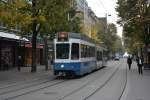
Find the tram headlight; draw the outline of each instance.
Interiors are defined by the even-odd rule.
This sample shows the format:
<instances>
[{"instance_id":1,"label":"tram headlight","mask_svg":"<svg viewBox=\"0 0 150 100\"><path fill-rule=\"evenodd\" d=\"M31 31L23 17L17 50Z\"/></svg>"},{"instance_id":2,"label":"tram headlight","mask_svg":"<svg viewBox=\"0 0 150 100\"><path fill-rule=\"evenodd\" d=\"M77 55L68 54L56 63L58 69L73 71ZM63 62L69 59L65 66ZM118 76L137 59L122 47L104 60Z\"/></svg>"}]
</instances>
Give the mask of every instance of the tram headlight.
<instances>
[{"instance_id":1,"label":"tram headlight","mask_svg":"<svg viewBox=\"0 0 150 100\"><path fill-rule=\"evenodd\" d=\"M61 65L61 68L64 68L64 65Z\"/></svg>"}]
</instances>

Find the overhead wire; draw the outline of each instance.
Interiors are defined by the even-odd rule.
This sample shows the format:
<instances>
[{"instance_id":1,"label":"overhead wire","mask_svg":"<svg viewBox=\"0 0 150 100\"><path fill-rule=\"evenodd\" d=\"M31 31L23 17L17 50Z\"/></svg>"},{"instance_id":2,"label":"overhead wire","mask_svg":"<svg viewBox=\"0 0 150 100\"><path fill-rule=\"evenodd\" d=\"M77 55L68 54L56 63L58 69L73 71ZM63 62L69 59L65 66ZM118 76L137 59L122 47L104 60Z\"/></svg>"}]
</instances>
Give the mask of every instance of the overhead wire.
<instances>
[{"instance_id":1,"label":"overhead wire","mask_svg":"<svg viewBox=\"0 0 150 100\"><path fill-rule=\"evenodd\" d=\"M100 0L98 0L100 4L101 4L103 8L106 12L107 14L107 10L104 5L102 1Z\"/></svg>"}]
</instances>

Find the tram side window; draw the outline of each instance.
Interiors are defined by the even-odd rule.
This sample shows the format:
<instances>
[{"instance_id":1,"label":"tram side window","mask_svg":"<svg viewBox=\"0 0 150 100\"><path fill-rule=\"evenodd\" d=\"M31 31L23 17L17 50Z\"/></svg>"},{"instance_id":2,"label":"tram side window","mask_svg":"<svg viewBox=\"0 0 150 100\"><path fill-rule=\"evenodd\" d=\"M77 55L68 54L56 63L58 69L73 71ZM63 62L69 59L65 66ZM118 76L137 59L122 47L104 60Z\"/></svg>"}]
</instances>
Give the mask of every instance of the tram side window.
<instances>
[{"instance_id":1,"label":"tram side window","mask_svg":"<svg viewBox=\"0 0 150 100\"><path fill-rule=\"evenodd\" d=\"M102 60L102 52L98 51L97 52L97 59L98 61Z\"/></svg>"},{"instance_id":2,"label":"tram side window","mask_svg":"<svg viewBox=\"0 0 150 100\"><path fill-rule=\"evenodd\" d=\"M81 58L85 58L88 57L88 49L87 45L81 44Z\"/></svg>"},{"instance_id":3,"label":"tram side window","mask_svg":"<svg viewBox=\"0 0 150 100\"><path fill-rule=\"evenodd\" d=\"M86 50L86 57L90 57L90 46L85 46L87 47Z\"/></svg>"},{"instance_id":4,"label":"tram side window","mask_svg":"<svg viewBox=\"0 0 150 100\"><path fill-rule=\"evenodd\" d=\"M88 51L88 57L95 57L95 48L91 46L90 45L87 51Z\"/></svg>"},{"instance_id":5,"label":"tram side window","mask_svg":"<svg viewBox=\"0 0 150 100\"><path fill-rule=\"evenodd\" d=\"M108 58L108 52L106 51L104 51L103 56L106 61Z\"/></svg>"},{"instance_id":6,"label":"tram side window","mask_svg":"<svg viewBox=\"0 0 150 100\"><path fill-rule=\"evenodd\" d=\"M95 57L95 47L90 46L81 44L81 58Z\"/></svg>"},{"instance_id":7,"label":"tram side window","mask_svg":"<svg viewBox=\"0 0 150 100\"><path fill-rule=\"evenodd\" d=\"M71 58L72 60L76 60L79 59L79 44L75 43L73 43L72 46L71 54Z\"/></svg>"},{"instance_id":8,"label":"tram side window","mask_svg":"<svg viewBox=\"0 0 150 100\"><path fill-rule=\"evenodd\" d=\"M91 57L95 57L95 47L91 47L90 53L91 51Z\"/></svg>"},{"instance_id":9,"label":"tram side window","mask_svg":"<svg viewBox=\"0 0 150 100\"><path fill-rule=\"evenodd\" d=\"M81 45L81 58L84 58L86 54L85 53L86 50L86 46L82 44Z\"/></svg>"}]
</instances>

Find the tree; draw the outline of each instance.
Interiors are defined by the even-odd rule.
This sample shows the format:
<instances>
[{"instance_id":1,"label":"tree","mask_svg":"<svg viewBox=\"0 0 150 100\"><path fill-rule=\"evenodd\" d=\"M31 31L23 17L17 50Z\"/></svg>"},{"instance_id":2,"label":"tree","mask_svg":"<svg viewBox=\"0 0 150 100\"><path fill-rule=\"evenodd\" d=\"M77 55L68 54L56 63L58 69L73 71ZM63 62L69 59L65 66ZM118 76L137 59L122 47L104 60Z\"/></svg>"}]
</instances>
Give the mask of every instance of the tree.
<instances>
[{"instance_id":1,"label":"tree","mask_svg":"<svg viewBox=\"0 0 150 100\"><path fill-rule=\"evenodd\" d=\"M21 28L23 29L21 33L23 34L26 30L26 33L30 32L27 30L30 30L28 26L30 26L32 19L32 18L31 14L29 14L31 6L29 3L24 0L9 0L8 2L0 1L0 22L3 22L7 28L8 30L13 29L15 29L16 25L17 26L23 27ZM28 12L27 14L24 12Z\"/></svg>"},{"instance_id":2,"label":"tree","mask_svg":"<svg viewBox=\"0 0 150 100\"><path fill-rule=\"evenodd\" d=\"M68 24L68 13L70 9L71 6L70 5L72 1L72 0L32 0L30 3L29 0L9 0L9 2L0 2L0 21L1 21L7 24L8 29L14 28L17 24L18 25L21 27L21 32L19 32L19 34L24 35L31 34L32 36L32 67L31 71L34 72L36 71L36 39L38 34L40 33L40 35L48 35L53 36L53 34L59 31L63 31L67 28L65 26L69 25Z\"/></svg>"},{"instance_id":3,"label":"tree","mask_svg":"<svg viewBox=\"0 0 150 100\"><path fill-rule=\"evenodd\" d=\"M80 11L77 11L77 5L75 3L73 3L74 5L73 4L69 11L68 11L68 23L67 24L68 29L65 29L70 32L80 33L81 32L81 27L80 24L81 24L81 17L80 17L81 12ZM75 1L74 1L75 2Z\"/></svg>"},{"instance_id":4,"label":"tree","mask_svg":"<svg viewBox=\"0 0 150 100\"><path fill-rule=\"evenodd\" d=\"M148 0L118 0L117 4L119 5L117 6L116 11L117 11L120 18L120 20L118 20L118 23L121 25L123 25L124 31L123 36L127 39L123 42L129 43L128 47L127 48L131 47L129 46L134 47L132 46L137 44L135 43L146 43L144 44L150 43L150 35L148 31L150 23L150 16L149 18L150 14L150 7L148 3ZM132 48L131 48L132 49L131 51L137 50Z\"/></svg>"},{"instance_id":5,"label":"tree","mask_svg":"<svg viewBox=\"0 0 150 100\"><path fill-rule=\"evenodd\" d=\"M103 44L106 45L109 51L109 53L115 54L115 53L120 51L121 52L123 50L122 41L120 37L118 36L117 36L116 32L117 34L117 29L115 25L116 24L110 23L112 24L108 24L107 28L107 32L102 34L100 34L100 40L105 43Z\"/></svg>"},{"instance_id":6,"label":"tree","mask_svg":"<svg viewBox=\"0 0 150 100\"><path fill-rule=\"evenodd\" d=\"M112 52L113 54L118 53L123 54L124 52L124 47L123 46L121 37L120 37L116 35L116 38L113 44L112 48Z\"/></svg>"}]
</instances>

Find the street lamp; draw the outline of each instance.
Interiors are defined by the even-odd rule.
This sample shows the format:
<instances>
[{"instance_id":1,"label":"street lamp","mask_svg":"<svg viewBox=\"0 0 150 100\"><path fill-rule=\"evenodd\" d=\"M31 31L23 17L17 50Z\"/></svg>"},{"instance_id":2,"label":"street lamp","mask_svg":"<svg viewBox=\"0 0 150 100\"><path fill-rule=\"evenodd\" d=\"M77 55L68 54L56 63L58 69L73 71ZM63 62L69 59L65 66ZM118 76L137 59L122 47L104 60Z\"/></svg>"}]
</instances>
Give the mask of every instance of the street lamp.
<instances>
[{"instance_id":1,"label":"street lamp","mask_svg":"<svg viewBox=\"0 0 150 100\"><path fill-rule=\"evenodd\" d=\"M106 20L106 24L109 16L110 17L112 15L107 13L105 14Z\"/></svg>"},{"instance_id":2,"label":"street lamp","mask_svg":"<svg viewBox=\"0 0 150 100\"><path fill-rule=\"evenodd\" d=\"M125 24L127 24L131 21L137 18L138 18L142 17L140 15L136 15L136 16L129 19L121 23L124 27Z\"/></svg>"}]
</instances>

